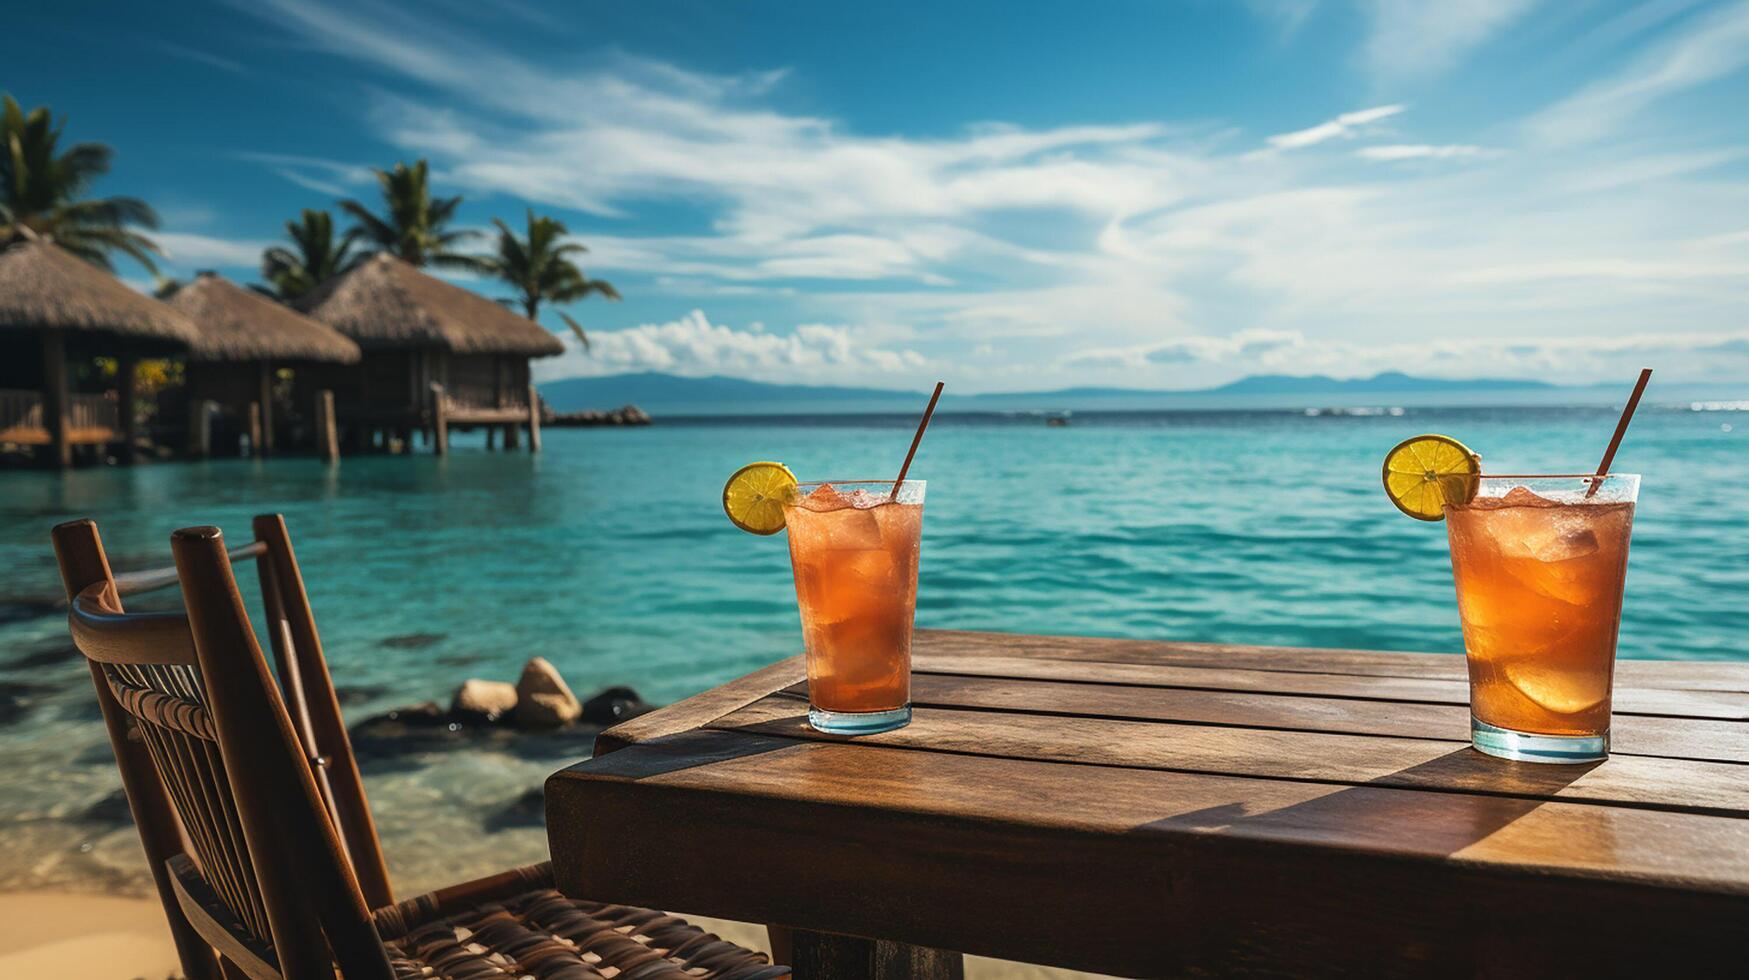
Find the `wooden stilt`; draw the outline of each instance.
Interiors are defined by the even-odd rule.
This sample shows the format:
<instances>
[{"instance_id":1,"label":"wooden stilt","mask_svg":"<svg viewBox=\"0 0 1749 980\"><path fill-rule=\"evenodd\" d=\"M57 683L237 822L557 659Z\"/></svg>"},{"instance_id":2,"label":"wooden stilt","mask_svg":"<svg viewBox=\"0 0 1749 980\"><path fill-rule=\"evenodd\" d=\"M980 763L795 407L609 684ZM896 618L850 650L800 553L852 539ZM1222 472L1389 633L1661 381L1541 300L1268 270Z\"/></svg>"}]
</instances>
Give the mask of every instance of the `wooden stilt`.
<instances>
[{"instance_id":1,"label":"wooden stilt","mask_svg":"<svg viewBox=\"0 0 1749 980\"><path fill-rule=\"evenodd\" d=\"M211 456L211 428L212 402L204 399L191 399L188 406L189 416L186 453L190 457L203 459Z\"/></svg>"},{"instance_id":2,"label":"wooden stilt","mask_svg":"<svg viewBox=\"0 0 1749 980\"><path fill-rule=\"evenodd\" d=\"M118 356L117 392L117 404L119 433L121 445L118 457L123 464L135 463L137 451L138 422L137 417L137 356L130 354Z\"/></svg>"},{"instance_id":3,"label":"wooden stilt","mask_svg":"<svg viewBox=\"0 0 1749 980\"><path fill-rule=\"evenodd\" d=\"M517 422L503 425L503 444L506 451L520 449L520 426Z\"/></svg>"},{"instance_id":4,"label":"wooden stilt","mask_svg":"<svg viewBox=\"0 0 1749 980\"><path fill-rule=\"evenodd\" d=\"M323 461L329 463L337 463L339 456L339 445L334 406L334 396L332 390L322 389L317 393L316 404L316 437L318 454Z\"/></svg>"},{"instance_id":5,"label":"wooden stilt","mask_svg":"<svg viewBox=\"0 0 1749 980\"><path fill-rule=\"evenodd\" d=\"M260 401L251 401L248 406L248 437L250 445L250 455L259 457L264 455L262 418L263 410Z\"/></svg>"},{"instance_id":6,"label":"wooden stilt","mask_svg":"<svg viewBox=\"0 0 1749 980\"><path fill-rule=\"evenodd\" d=\"M39 458L47 465L63 469L71 467L72 459L68 413L70 409L69 381L66 362L65 339L59 332L46 331L41 334L42 352L42 421L50 439Z\"/></svg>"},{"instance_id":7,"label":"wooden stilt","mask_svg":"<svg viewBox=\"0 0 1749 980\"><path fill-rule=\"evenodd\" d=\"M538 454L541 450L540 415L540 399L535 385L531 384L528 387L529 413L528 428L529 448L530 454Z\"/></svg>"},{"instance_id":8,"label":"wooden stilt","mask_svg":"<svg viewBox=\"0 0 1749 980\"><path fill-rule=\"evenodd\" d=\"M914 980L961 980L963 976L963 959L959 953L876 940L799 930L792 930L792 965L798 980Z\"/></svg>"},{"instance_id":9,"label":"wooden stilt","mask_svg":"<svg viewBox=\"0 0 1749 980\"><path fill-rule=\"evenodd\" d=\"M434 449L438 455L448 455L449 445L447 411L447 401L442 384L432 383Z\"/></svg>"},{"instance_id":10,"label":"wooden stilt","mask_svg":"<svg viewBox=\"0 0 1749 980\"><path fill-rule=\"evenodd\" d=\"M274 398L273 383L274 378L271 364L262 361L259 366L259 392L261 439L256 455L270 455L274 450L273 413L273 402Z\"/></svg>"},{"instance_id":11,"label":"wooden stilt","mask_svg":"<svg viewBox=\"0 0 1749 980\"><path fill-rule=\"evenodd\" d=\"M486 449L489 451L496 451L498 431L496 426L490 425L485 425L486 441Z\"/></svg>"}]
</instances>

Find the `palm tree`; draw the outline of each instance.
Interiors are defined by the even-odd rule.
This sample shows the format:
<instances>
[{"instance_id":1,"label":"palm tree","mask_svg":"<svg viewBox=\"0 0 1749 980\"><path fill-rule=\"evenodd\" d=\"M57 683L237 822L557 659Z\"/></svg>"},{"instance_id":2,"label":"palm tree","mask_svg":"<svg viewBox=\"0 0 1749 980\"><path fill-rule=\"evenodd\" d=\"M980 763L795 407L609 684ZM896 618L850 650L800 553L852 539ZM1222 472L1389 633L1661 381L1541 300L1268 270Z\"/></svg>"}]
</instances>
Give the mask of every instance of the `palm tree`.
<instances>
[{"instance_id":1,"label":"palm tree","mask_svg":"<svg viewBox=\"0 0 1749 980\"><path fill-rule=\"evenodd\" d=\"M358 222L352 231L379 250L388 252L416 266L429 264L455 268L478 269L474 257L452 251L450 246L479 233L471 231L445 231L462 199L458 197L433 199L429 194L428 163L422 158L412 165L397 163L392 171L375 170L382 192L385 213L379 217L358 201L348 199L340 202L340 207Z\"/></svg>"},{"instance_id":2,"label":"palm tree","mask_svg":"<svg viewBox=\"0 0 1749 980\"><path fill-rule=\"evenodd\" d=\"M326 280L350 270L364 258L363 254L351 251L359 235L358 229L349 230L336 241L332 216L326 211L303 209L300 221L286 221L285 228L293 247L273 246L263 252L260 276L273 287L268 292L285 303L304 295Z\"/></svg>"},{"instance_id":3,"label":"palm tree","mask_svg":"<svg viewBox=\"0 0 1749 980\"><path fill-rule=\"evenodd\" d=\"M478 258L479 268L502 279L517 290L519 296L499 301L511 306L520 305L527 319L537 320L541 302L568 303L598 295L617 301L622 297L610 282L586 277L581 269L569 256L586 252L586 247L578 243L562 241L569 229L557 219L535 215L531 208L526 215L526 235L520 238L502 219L492 219L499 231L495 254ZM560 315L587 350L590 342L582 327L562 311Z\"/></svg>"},{"instance_id":4,"label":"palm tree","mask_svg":"<svg viewBox=\"0 0 1749 980\"><path fill-rule=\"evenodd\" d=\"M63 123L54 123L46 106L26 114L9 94L0 107L0 242L28 230L105 269L113 269L109 253L120 251L156 273L152 256L163 254L156 244L128 226L156 229L158 217L148 205L133 197L83 198L90 185L109 171L114 150L101 143L77 143L59 153Z\"/></svg>"}]
</instances>

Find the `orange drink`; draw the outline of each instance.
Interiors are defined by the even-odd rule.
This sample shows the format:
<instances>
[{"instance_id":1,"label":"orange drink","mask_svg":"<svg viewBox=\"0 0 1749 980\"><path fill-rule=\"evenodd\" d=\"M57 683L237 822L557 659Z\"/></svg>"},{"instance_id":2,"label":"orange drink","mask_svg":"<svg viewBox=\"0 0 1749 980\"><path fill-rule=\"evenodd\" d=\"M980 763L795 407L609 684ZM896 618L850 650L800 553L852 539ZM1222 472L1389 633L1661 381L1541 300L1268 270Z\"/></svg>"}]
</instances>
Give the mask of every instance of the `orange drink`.
<instances>
[{"instance_id":1,"label":"orange drink","mask_svg":"<svg viewBox=\"0 0 1749 980\"><path fill-rule=\"evenodd\" d=\"M1473 499L1445 504L1452 564L1471 684L1472 741L1478 750L1511 759L1559 762L1593 761L1607 756L1613 671L1630 535L1639 477L1611 474L1588 496L1589 477L1481 478Z\"/></svg>"},{"instance_id":2,"label":"orange drink","mask_svg":"<svg viewBox=\"0 0 1749 980\"><path fill-rule=\"evenodd\" d=\"M852 734L887 731L910 721L910 645L914 615L925 482L905 481L895 494L892 481L798 484L783 501L783 519L787 530L803 634L809 683L810 724L823 731Z\"/></svg>"}]
</instances>

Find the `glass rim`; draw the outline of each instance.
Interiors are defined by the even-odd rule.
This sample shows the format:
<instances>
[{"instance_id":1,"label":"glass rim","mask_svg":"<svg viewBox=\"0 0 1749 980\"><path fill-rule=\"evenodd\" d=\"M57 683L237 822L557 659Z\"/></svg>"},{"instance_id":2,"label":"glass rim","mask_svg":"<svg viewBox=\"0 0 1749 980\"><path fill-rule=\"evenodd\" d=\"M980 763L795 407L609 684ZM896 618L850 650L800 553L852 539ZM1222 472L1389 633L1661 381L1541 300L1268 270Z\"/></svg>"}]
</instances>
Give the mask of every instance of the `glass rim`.
<instances>
[{"instance_id":1,"label":"glass rim","mask_svg":"<svg viewBox=\"0 0 1749 980\"><path fill-rule=\"evenodd\" d=\"M1619 479L1640 478L1641 474L1635 473L1621 473L1613 472L1601 475L1593 473L1535 473L1499 474L1483 473L1478 475L1480 480L1537 480L1572 479L1602 482Z\"/></svg>"},{"instance_id":2,"label":"glass rim","mask_svg":"<svg viewBox=\"0 0 1749 980\"><path fill-rule=\"evenodd\" d=\"M893 487L896 481L890 479L865 480L798 480L797 486L871 486L875 485ZM897 484L902 487L926 486L927 480L907 479Z\"/></svg>"}]
</instances>

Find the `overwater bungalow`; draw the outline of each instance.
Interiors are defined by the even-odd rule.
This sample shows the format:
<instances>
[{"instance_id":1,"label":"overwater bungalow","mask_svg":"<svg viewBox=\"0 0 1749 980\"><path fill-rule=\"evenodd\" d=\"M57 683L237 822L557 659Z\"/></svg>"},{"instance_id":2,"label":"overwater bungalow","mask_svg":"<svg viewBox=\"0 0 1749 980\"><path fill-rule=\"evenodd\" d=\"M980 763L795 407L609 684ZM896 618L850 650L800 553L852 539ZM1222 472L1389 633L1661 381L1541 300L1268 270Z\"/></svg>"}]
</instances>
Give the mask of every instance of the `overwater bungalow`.
<instances>
[{"instance_id":1,"label":"overwater bungalow","mask_svg":"<svg viewBox=\"0 0 1749 980\"><path fill-rule=\"evenodd\" d=\"M190 407L189 444L192 455L203 455L212 446L204 406L209 402L218 404L228 435L247 433L253 454L272 453L276 442L312 430L308 423L319 417L318 390L300 382L316 366L356 365L362 356L358 345L332 328L252 290L241 287L212 272L203 272L168 298L168 304L188 315L199 331L187 357L186 390ZM290 379L280 375L289 369Z\"/></svg>"},{"instance_id":2,"label":"overwater bungalow","mask_svg":"<svg viewBox=\"0 0 1749 980\"><path fill-rule=\"evenodd\" d=\"M181 312L136 291L112 275L42 238L22 237L0 247L0 444L35 447L38 459L51 466L70 467L78 446L94 453L116 443L124 461L133 455L137 427L135 369L139 359L184 351L197 337L195 325ZM93 363L100 357L115 358L116 376L110 378Z\"/></svg>"},{"instance_id":3,"label":"overwater bungalow","mask_svg":"<svg viewBox=\"0 0 1749 980\"><path fill-rule=\"evenodd\" d=\"M436 452L447 453L449 428L485 427L490 434L502 431L506 448L514 448L525 426L531 452L539 449L540 405L530 381L529 359L560 354L564 345L546 329L475 293L436 278L391 255L381 253L313 291L297 303L299 309L357 342L363 353L358 367L314 370L309 383L333 389L345 440L355 449L396 438L408 445L414 431L423 431Z\"/></svg>"}]
</instances>

